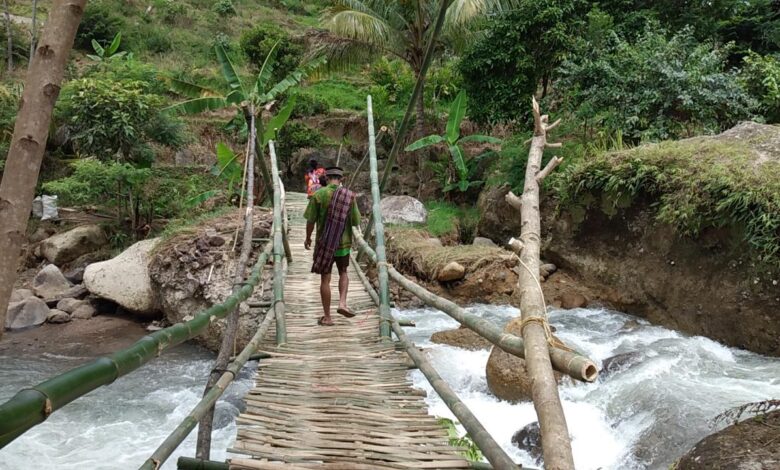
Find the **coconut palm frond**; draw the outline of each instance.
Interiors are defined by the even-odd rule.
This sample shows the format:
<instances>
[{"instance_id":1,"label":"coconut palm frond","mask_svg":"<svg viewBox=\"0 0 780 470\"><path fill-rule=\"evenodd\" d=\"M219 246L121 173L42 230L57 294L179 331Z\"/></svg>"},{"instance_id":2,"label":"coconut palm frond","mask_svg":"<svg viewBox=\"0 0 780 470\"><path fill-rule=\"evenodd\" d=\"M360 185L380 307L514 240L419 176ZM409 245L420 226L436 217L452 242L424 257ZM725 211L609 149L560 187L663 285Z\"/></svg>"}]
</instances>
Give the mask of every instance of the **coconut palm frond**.
<instances>
[{"instance_id":1,"label":"coconut palm frond","mask_svg":"<svg viewBox=\"0 0 780 470\"><path fill-rule=\"evenodd\" d=\"M366 13L354 10L343 10L337 11L334 7L333 12L323 24L324 27L333 33L341 37L352 40L373 45L380 49L392 50L396 48L399 42L398 33L390 24L382 18Z\"/></svg>"}]
</instances>

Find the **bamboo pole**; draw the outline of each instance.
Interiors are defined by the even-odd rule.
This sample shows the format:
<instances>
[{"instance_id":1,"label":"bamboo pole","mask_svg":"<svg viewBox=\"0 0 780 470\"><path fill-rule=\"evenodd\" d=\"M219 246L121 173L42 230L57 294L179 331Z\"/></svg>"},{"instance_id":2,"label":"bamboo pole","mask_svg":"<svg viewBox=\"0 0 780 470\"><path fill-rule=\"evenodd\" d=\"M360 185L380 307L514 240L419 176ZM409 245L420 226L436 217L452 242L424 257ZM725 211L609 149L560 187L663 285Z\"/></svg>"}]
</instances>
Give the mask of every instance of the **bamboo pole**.
<instances>
[{"instance_id":1,"label":"bamboo pole","mask_svg":"<svg viewBox=\"0 0 780 470\"><path fill-rule=\"evenodd\" d=\"M229 464L225 462L208 461L184 457L180 457L177 462L177 470L229 470Z\"/></svg>"},{"instance_id":2,"label":"bamboo pole","mask_svg":"<svg viewBox=\"0 0 780 470\"><path fill-rule=\"evenodd\" d=\"M283 255L284 251L282 230L280 185L278 173L278 168L274 142L269 140L268 144L272 170L274 195L273 199L274 209L273 235L274 243L274 282L273 286L274 294L274 310L276 321L276 341L279 346L286 344L287 338L285 315L285 306L283 297L284 279L282 273L283 267Z\"/></svg>"},{"instance_id":3,"label":"bamboo pole","mask_svg":"<svg viewBox=\"0 0 780 470\"><path fill-rule=\"evenodd\" d=\"M261 177L263 181L263 186L262 190L258 195L258 204L262 205L269 190L272 186L271 179L264 161L264 149L261 140L263 139L255 139L255 150L257 157L255 162L260 170ZM258 130L257 134L261 136L264 134L264 128L261 116L257 123ZM249 123L248 107L244 107L245 120Z\"/></svg>"},{"instance_id":4,"label":"bamboo pole","mask_svg":"<svg viewBox=\"0 0 780 470\"><path fill-rule=\"evenodd\" d=\"M556 146L547 142L547 132L558 124L548 125L548 115L541 115L538 103L532 98L535 128L529 152L522 197L520 241L524 244L519 259L523 268L519 274L518 285L521 290L520 309L522 318L513 320L507 326L507 330L520 332L525 342L525 363L532 385L532 396L540 427L542 448L546 468L553 470L574 470L574 464L569 433L558 390L549 352L552 336L548 326L544 298L539 282L541 231L539 204L539 182L560 163L560 159L553 159L545 170L541 169L542 157L545 147Z\"/></svg>"},{"instance_id":5,"label":"bamboo pole","mask_svg":"<svg viewBox=\"0 0 780 470\"><path fill-rule=\"evenodd\" d=\"M146 462L140 466L138 470L158 470L186 438L198 423L200 419L212 410L218 400L243 367L260 345L270 325L273 315L269 310L256 333L247 345L222 374L214 385L188 415L154 452Z\"/></svg>"},{"instance_id":6,"label":"bamboo pole","mask_svg":"<svg viewBox=\"0 0 780 470\"><path fill-rule=\"evenodd\" d=\"M254 106L250 105L249 125L250 133L247 148L246 170L245 174L246 184L246 207L244 215L242 244L234 276L233 292L239 289L244 280L247 266L252 247L254 200L254 163L256 159L255 144L257 137L257 130L255 124ZM219 380L221 372L227 367L234 350L239 326L239 310L238 306L228 315L219 351L203 392L205 397ZM197 439L196 454L199 459L209 459L213 424L214 407L210 407L201 417Z\"/></svg>"},{"instance_id":7,"label":"bamboo pole","mask_svg":"<svg viewBox=\"0 0 780 470\"><path fill-rule=\"evenodd\" d=\"M385 190L393 166L408 131L412 115L415 113L415 107L419 97L423 91L425 78L430 65L433 59L436 44L447 15L447 11L453 0L442 0L433 30L428 43L419 74L416 80L413 92L395 138L394 142L385 164L379 188L380 192ZM373 213L368 222L366 239L371 239L371 232Z\"/></svg>"},{"instance_id":8,"label":"bamboo pole","mask_svg":"<svg viewBox=\"0 0 780 470\"><path fill-rule=\"evenodd\" d=\"M38 54L34 55L26 78L23 92L16 118L0 188L0 277L0 338L2 338L8 304L16 278L20 254L31 210L41 164L45 151L52 113L60 91L62 79L72 45L86 4L86 0L58 0L52 3L49 16L38 44Z\"/></svg>"},{"instance_id":9,"label":"bamboo pole","mask_svg":"<svg viewBox=\"0 0 780 470\"><path fill-rule=\"evenodd\" d=\"M372 98L369 94L367 98L367 111L369 142L369 155L372 202L372 215L374 219L374 225L376 236L376 248L378 271L379 289L380 337L385 338L390 338L390 326L389 287L384 241L384 231L380 205L380 189L378 179L378 169L373 117Z\"/></svg>"},{"instance_id":10,"label":"bamboo pole","mask_svg":"<svg viewBox=\"0 0 780 470\"><path fill-rule=\"evenodd\" d=\"M388 265L388 273L391 279L406 289L427 304L447 314L464 326L474 331L502 350L517 357L524 358L525 354L525 347L523 339L515 335L502 331L500 327L489 321L467 312L461 307L455 303L431 293L404 276L393 267ZM598 376L598 369L593 361L575 352L549 347L549 353L553 366L558 371L580 381L591 382L595 381ZM376 254L357 230L353 230L354 238L359 249L367 254L368 259L376 264L377 260Z\"/></svg>"},{"instance_id":11,"label":"bamboo pole","mask_svg":"<svg viewBox=\"0 0 780 470\"><path fill-rule=\"evenodd\" d=\"M346 185L346 187L351 189L357 176L362 169L363 166L368 159L369 155L369 150L367 149L363 157L359 163L355 170L350 177ZM376 138L378 139L381 135L387 131L387 128L384 126L382 126L377 134Z\"/></svg>"},{"instance_id":12,"label":"bamboo pole","mask_svg":"<svg viewBox=\"0 0 780 470\"><path fill-rule=\"evenodd\" d=\"M129 373L158 356L165 350L191 339L203 332L214 318L223 318L251 295L261 278L261 274L269 254L260 255L249 277L239 290L230 295L225 301L199 313L192 320L157 331L142 338L131 346L107 356L101 357L29 388L22 390L0 406L0 450L5 446L27 430L42 422L52 413L78 398Z\"/></svg>"}]
</instances>

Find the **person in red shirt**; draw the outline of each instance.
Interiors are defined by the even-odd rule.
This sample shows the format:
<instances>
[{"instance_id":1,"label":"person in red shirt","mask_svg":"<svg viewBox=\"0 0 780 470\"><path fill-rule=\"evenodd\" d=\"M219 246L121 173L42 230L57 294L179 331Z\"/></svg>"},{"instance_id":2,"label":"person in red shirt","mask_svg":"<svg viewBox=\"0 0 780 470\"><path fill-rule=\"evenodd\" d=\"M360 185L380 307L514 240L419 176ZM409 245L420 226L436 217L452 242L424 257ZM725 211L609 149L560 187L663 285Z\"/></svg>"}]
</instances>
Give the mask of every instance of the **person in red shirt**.
<instances>
[{"instance_id":1,"label":"person in red shirt","mask_svg":"<svg viewBox=\"0 0 780 470\"><path fill-rule=\"evenodd\" d=\"M308 198L311 198L317 190L321 189L322 185L320 179L325 176L325 169L318 163L316 159L311 159L309 162L309 167L305 175L306 189Z\"/></svg>"}]
</instances>

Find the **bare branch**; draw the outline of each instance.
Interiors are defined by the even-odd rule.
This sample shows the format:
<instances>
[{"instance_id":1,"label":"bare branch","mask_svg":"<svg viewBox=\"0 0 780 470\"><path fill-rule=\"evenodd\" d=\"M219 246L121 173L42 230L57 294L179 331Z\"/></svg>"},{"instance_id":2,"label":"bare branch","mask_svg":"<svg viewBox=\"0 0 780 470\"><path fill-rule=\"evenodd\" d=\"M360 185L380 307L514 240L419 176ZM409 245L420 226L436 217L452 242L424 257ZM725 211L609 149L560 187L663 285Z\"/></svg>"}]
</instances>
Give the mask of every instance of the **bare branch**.
<instances>
[{"instance_id":1,"label":"bare branch","mask_svg":"<svg viewBox=\"0 0 780 470\"><path fill-rule=\"evenodd\" d=\"M537 173L536 178L536 182L540 183L563 161L563 157L553 157L548 163L543 170Z\"/></svg>"},{"instance_id":2,"label":"bare branch","mask_svg":"<svg viewBox=\"0 0 780 470\"><path fill-rule=\"evenodd\" d=\"M532 95L532 104L534 120L534 135L537 136L544 135L544 123L543 123L539 104Z\"/></svg>"},{"instance_id":3,"label":"bare branch","mask_svg":"<svg viewBox=\"0 0 780 470\"><path fill-rule=\"evenodd\" d=\"M522 207L522 202L521 198L517 196L511 191L505 195L505 201L512 207L518 211L520 211Z\"/></svg>"},{"instance_id":4,"label":"bare branch","mask_svg":"<svg viewBox=\"0 0 780 470\"><path fill-rule=\"evenodd\" d=\"M545 146L548 148L561 148L563 144L561 143L545 143Z\"/></svg>"},{"instance_id":5,"label":"bare branch","mask_svg":"<svg viewBox=\"0 0 780 470\"><path fill-rule=\"evenodd\" d=\"M546 125L545 131L548 132L549 132L556 128L562 122L561 119L558 119L558 120L547 126Z\"/></svg>"}]
</instances>

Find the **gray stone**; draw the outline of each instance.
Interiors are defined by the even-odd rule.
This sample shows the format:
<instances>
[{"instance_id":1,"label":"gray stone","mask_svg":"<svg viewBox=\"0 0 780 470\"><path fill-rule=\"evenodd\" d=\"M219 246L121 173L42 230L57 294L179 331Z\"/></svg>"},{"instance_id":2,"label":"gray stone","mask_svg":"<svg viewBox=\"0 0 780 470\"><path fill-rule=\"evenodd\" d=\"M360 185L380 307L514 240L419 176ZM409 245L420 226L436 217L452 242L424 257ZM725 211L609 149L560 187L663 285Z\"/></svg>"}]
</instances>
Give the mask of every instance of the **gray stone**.
<instances>
[{"instance_id":1,"label":"gray stone","mask_svg":"<svg viewBox=\"0 0 780 470\"><path fill-rule=\"evenodd\" d=\"M383 222L390 224L402 224L427 223L427 211L422 203L418 200L410 196L389 196L381 199L380 206Z\"/></svg>"},{"instance_id":2,"label":"gray stone","mask_svg":"<svg viewBox=\"0 0 780 470\"><path fill-rule=\"evenodd\" d=\"M83 282L83 277L84 271L86 266L83 266L71 269L62 274L70 281L74 283L79 284Z\"/></svg>"},{"instance_id":3,"label":"gray stone","mask_svg":"<svg viewBox=\"0 0 780 470\"><path fill-rule=\"evenodd\" d=\"M549 263L545 263L540 266L540 275L542 278L546 278L553 274L553 273L557 271L557 267L555 264Z\"/></svg>"},{"instance_id":4,"label":"gray stone","mask_svg":"<svg viewBox=\"0 0 780 470\"><path fill-rule=\"evenodd\" d=\"M31 297L9 305L6 317L5 327L13 330L26 328L39 325L45 322L49 313L49 309L43 301L35 297Z\"/></svg>"},{"instance_id":5,"label":"gray stone","mask_svg":"<svg viewBox=\"0 0 780 470\"><path fill-rule=\"evenodd\" d=\"M63 311L67 313L72 314L76 309L85 304L85 301L72 298L64 298L57 303L56 308L58 310Z\"/></svg>"},{"instance_id":6,"label":"gray stone","mask_svg":"<svg viewBox=\"0 0 780 470\"><path fill-rule=\"evenodd\" d=\"M527 425L515 433L510 441L521 450L526 451L535 461L538 466L542 461L541 433L539 423L535 421Z\"/></svg>"},{"instance_id":7,"label":"gray stone","mask_svg":"<svg viewBox=\"0 0 780 470\"><path fill-rule=\"evenodd\" d=\"M563 309L568 309L583 308L588 305L588 299L583 295L579 293L575 292L566 292L560 296L559 300Z\"/></svg>"},{"instance_id":8,"label":"gray stone","mask_svg":"<svg viewBox=\"0 0 780 470\"><path fill-rule=\"evenodd\" d=\"M437 276L437 280L441 282L448 282L455 281L461 279L465 276L465 267L458 263L453 261L446 265L438 272Z\"/></svg>"},{"instance_id":9,"label":"gray stone","mask_svg":"<svg viewBox=\"0 0 780 470\"><path fill-rule=\"evenodd\" d=\"M68 289L52 297L42 299L51 307L56 307L60 300L67 298L83 298L87 293L87 291L83 285L79 284Z\"/></svg>"},{"instance_id":10,"label":"gray stone","mask_svg":"<svg viewBox=\"0 0 780 470\"><path fill-rule=\"evenodd\" d=\"M429 238L425 240L427 241L426 242L432 246L437 247L442 247L443 245L440 239L438 238Z\"/></svg>"},{"instance_id":11,"label":"gray stone","mask_svg":"<svg viewBox=\"0 0 780 470\"><path fill-rule=\"evenodd\" d=\"M483 237L475 237L472 244L476 246L497 247L496 243L494 243L491 239Z\"/></svg>"},{"instance_id":12,"label":"gray stone","mask_svg":"<svg viewBox=\"0 0 780 470\"><path fill-rule=\"evenodd\" d=\"M35 295L32 290L26 289L14 289L11 294L9 302L10 303L20 302L21 301L28 298L34 297Z\"/></svg>"},{"instance_id":13,"label":"gray stone","mask_svg":"<svg viewBox=\"0 0 780 470\"><path fill-rule=\"evenodd\" d=\"M71 321L71 317L67 312L60 310L55 309L51 309L47 317L46 322L56 324L66 323Z\"/></svg>"},{"instance_id":14,"label":"gray stone","mask_svg":"<svg viewBox=\"0 0 780 470\"><path fill-rule=\"evenodd\" d=\"M74 310L72 314L72 318L79 319L88 319L93 317L97 313L94 307L87 303L85 303L80 306Z\"/></svg>"},{"instance_id":15,"label":"gray stone","mask_svg":"<svg viewBox=\"0 0 780 470\"><path fill-rule=\"evenodd\" d=\"M40 271L34 278L32 284L34 293L39 297L46 299L54 298L61 295L67 291L72 287L71 283L67 280L57 266L49 264Z\"/></svg>"},{"instance_id":16,"label":"gray stone","mask_svg":"<svg viewBox=\"0 0 780 470\"><path fill-rule=\"evenodd\" d=\"M84 275L84 283L89 292L95 295L112 301L132 312L142 314L152 314L159 310L156 292L153 288L149 274L150 253L160 240L156 238L138 242L113 259L89 265L86 269Z\"/></svg>"},{"instance_id":17,"label":"gray stone","mask_svg":"<svg viewBox=\"0 0 780 470\"><path fill-rule=\"evenodd\" d=\"M96 250L107 244L108 241L102 228L96 225L83 225L62 233L53 236L41 242L41 253L49 262L60 265L74 260L83 255Z\"/></svg>"}]
</instances>

